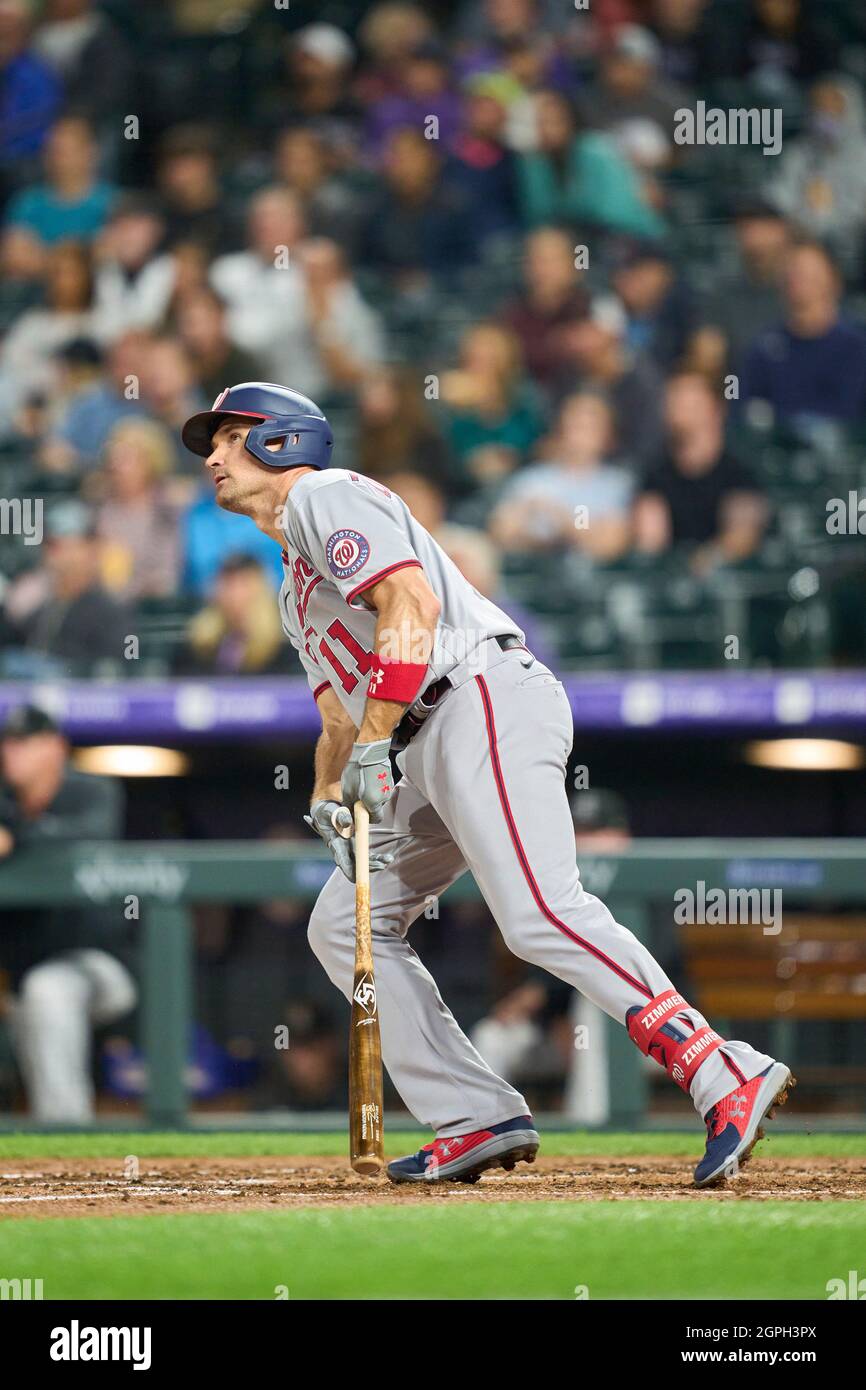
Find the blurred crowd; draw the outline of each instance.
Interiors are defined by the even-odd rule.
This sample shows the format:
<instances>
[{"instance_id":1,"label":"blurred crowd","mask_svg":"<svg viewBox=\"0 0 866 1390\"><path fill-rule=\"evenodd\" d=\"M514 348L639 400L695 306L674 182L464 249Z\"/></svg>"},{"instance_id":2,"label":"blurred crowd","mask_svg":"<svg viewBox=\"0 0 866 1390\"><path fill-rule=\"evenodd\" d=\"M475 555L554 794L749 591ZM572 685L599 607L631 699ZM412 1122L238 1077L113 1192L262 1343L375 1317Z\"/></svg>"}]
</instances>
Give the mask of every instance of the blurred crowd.
<instances>
[{"instance_id":1,"label":"blurred crowd","mask_svg":"<svg viewBox=\"0 0 866 1390\"><path fill-rule=\"evenodd\" d=\"M277 380L312 396L333 418L336 463L377 477L399 492L478 585L533 626L531 589L510 585L514 568L566 557L579 581L629 565L649 574L674 561L695 584L805 540L801 516L778 502L799 475L777 477L762 464L775 441L818 461L805 482L822 483L821 459L836 459L835 485L860 484L866 421L866 10L849 0L596 0L586 9L540 0L469 0L419 7L404 0L282 5L247 0L42 0L0 0L0 493L45 500L42 543L4 528L0 569L0 676L145 669L123 658L123 637L145 631L152 665L181 672L278 672L295 668L281 640L274 592L281 579L280 551L245 519L220 512L200 464L179 442L181 422L237 380ZM677 143L677 112L698 102L783 112L783 149Z\"/></svg>"}]
</instances>

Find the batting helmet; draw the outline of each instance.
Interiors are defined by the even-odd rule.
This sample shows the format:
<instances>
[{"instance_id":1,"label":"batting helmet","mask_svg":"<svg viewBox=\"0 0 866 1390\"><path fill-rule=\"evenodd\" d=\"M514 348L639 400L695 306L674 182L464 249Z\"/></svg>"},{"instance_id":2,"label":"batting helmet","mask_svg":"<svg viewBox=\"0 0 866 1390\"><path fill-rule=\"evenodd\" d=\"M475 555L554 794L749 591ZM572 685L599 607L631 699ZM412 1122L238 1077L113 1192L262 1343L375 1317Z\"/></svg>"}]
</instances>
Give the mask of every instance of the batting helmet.
<instances>
[{"instance_id":1,"label":"batting helmet","mask_svg":"<svg viewBox=\"0 0 866 1390\"><path fill-rule=\"evenodd\" d=\"M247 382L227 388L218 396L210 410L193 415L182 428L182 440L188 449L204 458L211 454L213 434L227 418L235 416L247 417L259 422L251 426L245 442L246 449L263 464L278 468L308 466L323 469L328 467L333 445L333 434L325 415L312 400L288 388L273 383ZM282 440L280 449L267 449L267 443Z\"/></svg>"}]
</instances>

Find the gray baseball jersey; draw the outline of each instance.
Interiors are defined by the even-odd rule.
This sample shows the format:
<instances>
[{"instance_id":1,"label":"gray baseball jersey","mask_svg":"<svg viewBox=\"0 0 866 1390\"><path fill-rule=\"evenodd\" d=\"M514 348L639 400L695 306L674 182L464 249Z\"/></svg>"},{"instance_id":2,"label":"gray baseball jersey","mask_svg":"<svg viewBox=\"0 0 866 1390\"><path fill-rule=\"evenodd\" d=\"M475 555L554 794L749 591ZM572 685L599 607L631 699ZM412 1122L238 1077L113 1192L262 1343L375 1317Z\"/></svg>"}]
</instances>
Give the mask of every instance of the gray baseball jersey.
<instances>
[{"instance_id":1,"label":"gray baseball jersey","mask_svg":"<svg viewBox=\"0 0 866 1390\"><path fill-rule=\"evenodd\" d=\"M422 688L452 671L489 637L505 634L524 635L511 618L469 584L451 560L395 493L365 476L339 469L305 475L290 491L282 519L285 578L279 595L283 628L297 650L315 695L329 684L356 725L361 726L373 657L377 614L364 598L364 592L388 575L404 567L420 566L442 606L434 644ZM395 657L405 661L419 660L411 649L409 634L395 634Z\"/></svg>"}]
</instances>

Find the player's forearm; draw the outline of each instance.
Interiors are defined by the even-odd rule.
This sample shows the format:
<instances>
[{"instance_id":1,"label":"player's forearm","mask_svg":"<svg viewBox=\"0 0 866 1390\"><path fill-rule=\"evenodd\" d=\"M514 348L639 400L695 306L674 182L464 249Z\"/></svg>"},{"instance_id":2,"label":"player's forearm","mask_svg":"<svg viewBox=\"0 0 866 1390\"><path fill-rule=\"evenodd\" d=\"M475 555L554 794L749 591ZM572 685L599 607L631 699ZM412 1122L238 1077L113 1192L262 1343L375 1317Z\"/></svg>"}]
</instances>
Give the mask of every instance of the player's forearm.
<instances>
[{"instance_id":1,"label":"player's forearm","mask_svg":"<svg viewBox=\"0 0 866 1390\"><path fill-rule=\"evenodd\" d=\"M432 593L410 589L397 589L379 606L374 645L377 656L389 662L397 661L425 667L429 664L441 605ZM405 712L421 689L405 702L368 696L357 742L362 743L378 741L390 736Z\"/></svg>"},{"instance_id":2,"label":"player's forearm","mask_svg":"<svg viewBox=\"0 0 866 1390\"><path fill-rule=\"evenodd\" d=\"M357 732L353 724L347 722L333 728L323 730L316 745L314 760L314 784L311 800L311 804L319 800L333 800L340 802L342 798L340 784L342 772L351 750Z\"/></svg>"}]
</instances>

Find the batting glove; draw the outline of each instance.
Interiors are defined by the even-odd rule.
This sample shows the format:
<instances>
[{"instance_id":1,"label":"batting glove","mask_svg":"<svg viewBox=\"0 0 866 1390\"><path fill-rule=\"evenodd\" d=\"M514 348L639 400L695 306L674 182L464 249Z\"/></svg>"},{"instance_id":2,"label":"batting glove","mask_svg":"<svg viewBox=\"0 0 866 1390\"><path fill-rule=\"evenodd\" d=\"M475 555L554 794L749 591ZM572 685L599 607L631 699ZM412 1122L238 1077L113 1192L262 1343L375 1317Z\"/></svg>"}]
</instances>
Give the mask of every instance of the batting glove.
<instances>
[{"instance_id":1,"label":"batting glove","mask_svg":"<svg viewBox=\"0 0 866 1390\"><path fill-rule=\"evenodd\" d=\"M344 806L351 807L358 800L366 806L371 822L381 821L384 806L393 792L393 780L389 754L391 737L370 743L354 743L340 781Z\"/></svg>"},{"instance_id":2,"label":"batting glove","mask_svg":"<svg viewBox=\"0 0 866 1390\"><path fill-rule=\"evenodd\" d=\"M353 815L349 809L332 800L320 800L313 803L310 816L304 816L305 821L327 846L337 865L350 882L355 882L355 867L354 836L348 834L353 828ZM369 861L370 871L375 872L390 864L394 856L393 852L385 851L375 852L371 850Z\"/></svg>"}]
</instances>

